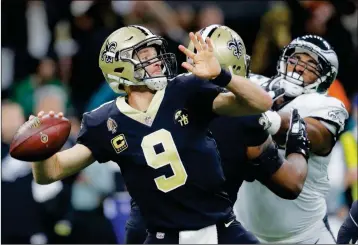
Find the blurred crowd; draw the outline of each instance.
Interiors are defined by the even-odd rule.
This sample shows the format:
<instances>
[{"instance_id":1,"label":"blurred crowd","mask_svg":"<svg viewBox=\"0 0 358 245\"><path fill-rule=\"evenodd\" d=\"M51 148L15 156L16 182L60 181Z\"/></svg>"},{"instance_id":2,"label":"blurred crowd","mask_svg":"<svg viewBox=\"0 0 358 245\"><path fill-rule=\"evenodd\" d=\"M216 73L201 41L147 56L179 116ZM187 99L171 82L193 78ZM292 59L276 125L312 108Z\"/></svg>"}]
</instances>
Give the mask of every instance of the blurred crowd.
<instances>
[{"instance_id":1,"label":"blurred crowd","mask_svg":"<svg viewBox=\"0 0 358 245\"><path fill-rule=\"evenodd\" d=\"M358 84L354 73L358 65L358 2L353 0L325 1L301 1L295 0L269 1L224 1L208 2L194 1L190 2L168 1L121 1L99 0L90 1L54 0L33 1L23 0L2 0L1 5L2 36L1 45L2 64L1 71L1 106L2 114L1 142L2 192L1 243L123 243L124 225L130 209L129 198L122 180L119 167L114 163L102 164L96 163L74 176L46 186L37 185L32 179L31 164L13 159L9 154L9 145L18 127L24 123L31 114L36 114L40 111L62 111L72 124L71 135L64 149L75 143L82 115L86 111L91 110L116 97L107 85L98 66L99 51L104 40L111 32L125 25L136 24L145 26L168 41L168 49L177 55L179 73L185 72L179 65L186 59L178 49L179 44L188 45L188 31L196 31L211 24L222 24L228 26L240 34L251 57L251 71L269 77L275 75L277 62L281 49L295 37L306 34L316 34L325 38L336 50L340 64L337 79L329 90L329 94L340 99L345 105L351 116L333 151L329 171L332 188L327 200L330 216L338 226L353 200L358 200L357 153Z\"/></svg>"}]
</instances>

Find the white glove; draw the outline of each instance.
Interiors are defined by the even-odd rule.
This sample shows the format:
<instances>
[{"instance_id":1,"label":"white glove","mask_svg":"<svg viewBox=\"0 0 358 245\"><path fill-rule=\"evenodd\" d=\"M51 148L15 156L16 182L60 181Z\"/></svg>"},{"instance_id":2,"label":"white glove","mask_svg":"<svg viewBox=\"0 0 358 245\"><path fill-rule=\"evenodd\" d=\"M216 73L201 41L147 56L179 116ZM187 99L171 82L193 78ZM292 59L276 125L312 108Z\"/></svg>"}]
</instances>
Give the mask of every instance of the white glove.
<instances>
[{"instance_id":1,"label":"white glove","mask_svg":"<svg viewBox=\"0 0 358 245\"><path fill-rule=\"evenodd\" d=\"M284 78L279 76L280 77L277 77L272 80L262 84L262 86L265 86L266 91L274 91L280 88L285 90L284 95L290 97L296 97L304 93L304 87L302 86L303 82L297 81L294 83L285 79Z\"/></svg>"},{"instance_id":2,"label":"white glove","mask_svg":"<svg viewBox=\"0 0 358 245\"><path fill-rule=\"evenodd\" d=\"M259 120L259 123L263 126L265 130L267 130L270 135L275 135L279 130L281 126L281 119L280 115L277 112L270 110L263 113L262 112L262 116Z\"/></svg>"}]
</instances>

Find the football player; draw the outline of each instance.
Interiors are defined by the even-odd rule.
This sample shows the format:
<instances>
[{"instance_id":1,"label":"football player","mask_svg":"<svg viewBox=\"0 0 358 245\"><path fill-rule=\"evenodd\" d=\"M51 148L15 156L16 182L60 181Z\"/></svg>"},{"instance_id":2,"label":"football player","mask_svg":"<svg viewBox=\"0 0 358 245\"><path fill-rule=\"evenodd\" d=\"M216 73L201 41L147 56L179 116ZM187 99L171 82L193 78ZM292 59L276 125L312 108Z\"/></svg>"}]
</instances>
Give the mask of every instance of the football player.
<instances>
[{"instance_id":1,"label":"football player","mask_svg":"<svg viewBox=\"0 0 358 245\"><path fill-rule=\"evenodd\" d=\"M286 151L287 161L278 153L278 149L263 125L264 116L258 115L239 117L233 117L221 116L213 120L209 126L211 136L216 140L222 161L223 169L226 180L224 184L224 189L229 195L230 201L234 204L236 200L238 191L244 179L249 180L257 179L263 183L278 195L287 199L294 199L299 195L306 177L307 171L308 145L304 123L298 114L296 109L292 113L291 124L287 139L287 145L289 145ZM199 31L203 37L210 37L215 47L214 51L223 69L226 69L237 75L246 76L249 69L249 58L246 54L245 46L240 36L231 29L225 26L215 25L211 25ZM146 236L146 226L138 206L132 198L131 203L131 213L126 225L126 243L133 244L143 243ZM196 53L194 43L190 42L188 49ZM249 243L248 237L242 236L240 243Z\"/></svg>"},{"instance_id":2,"label":"football player","mask_svg":"<svg viewBox=\"0 0 358 245\"><path fill-rule=\"evenodd\" d=\"M218 115L236 116L261 113L272 107L272 98L262 88L243 77L232 74L221 67L214 54L212 41L208 38L204 41L199 33L189 35L197 51L195 54L180 44L179 49L194 61L191 65L186 61L181 65L192 73L175 76L176 59L174 54L165 51L166 41L146 28L134 25L121 28L114 32L105 40L99 55L99 65L110 87L116 92L125 91L127 95L107 103L92 111L84 114L77 144L72 148L58 153L44 161L33 163L33 172L36 182L46 184L62 179L88 166L96 160L101 163L112 160L119 165L129 193L136 201L146 221L148 232L146 243L237 243L247 233L235 219L231 203L222 188L224 180L221 164L215 141L207 135L208 123ZM259 242L252 236L248 242L254 243ZM223 87L230 91L223 93Z\"/></svg>"},{"instance_id":3,"label":"football player","mask_svg":"<svg viewBox=\"0 0 358 245\"><path fill-rule=\"evenodd\" d=\"M338 234L337 239L337 243L340 244L354 244L357 242L358 238L358 201L355 201L352 205L349 214L340 228Z\"/></svg>"},{"instance_id":4,"label":"football player","mask_svg":"<svg viewBox=\"0 0 358 245\"><path fill-rule=\"evenodd\" d=\"M348 114L343 104L338 100L325 94L335 79L338 71L338 59L335 52L327 41L318 36L312 35L306 35L293 40L283 51L278 63L278 75L270 79L264 79L262 86L269 90L279 87L285 89L285 95L276 101L273 108L276 112L267 115L268 131L274 124L280 128L277 132L273 132L275 140L282 145L280 151L284 155L285 147L281 140L289 128L290 110L296 108L305 121L310 145L310 154L307 177L302 191L298 198L292 201L285 200L276 196L266 188L258 181L251 183L245 182L239 191L238 200L235 207L239 219L247 229L253 232L261 242L288 243L303 243L307 244L320 243L335 243L335 239L331 232L327 218L327 209L325 197L330 188L327 170L327 166L330 160L331 151L339 135L344 128ZM265 201L258 202L258 198ZM249 208L253 212L246 212Z\"/></svg>"}]
</instances>

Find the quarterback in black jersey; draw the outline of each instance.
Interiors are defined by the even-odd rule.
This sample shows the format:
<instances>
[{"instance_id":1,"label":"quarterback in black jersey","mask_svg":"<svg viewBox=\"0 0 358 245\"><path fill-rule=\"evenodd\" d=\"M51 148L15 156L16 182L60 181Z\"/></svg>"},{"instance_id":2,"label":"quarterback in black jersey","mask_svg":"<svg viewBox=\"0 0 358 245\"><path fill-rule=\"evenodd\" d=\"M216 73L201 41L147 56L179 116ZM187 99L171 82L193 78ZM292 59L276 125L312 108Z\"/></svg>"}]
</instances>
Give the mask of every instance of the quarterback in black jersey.
<instances>
[{"instance_id":1,"label":"quarterback in black jersey","mask_svg":"<svg viewBox=\"0 0 358 245\"><path fill-rule=\"evenodd\" d=\"M208 124L219 115L232 116L254 115L267 111L272 105L272 99L266 91L242 76L235 75L221 68L220 64L214 53L213 43L209 37L205 41L199 33L189 35L197 52L193 52L181 45L178 48L193 61L181 65L191 73L175 76L176 59L174 54L165 51L166 41L142 26L133 25L121 28L112 33L105 41L100 51L99 65L110 87L116 92L124 92L128 95L109 102L90 112L84 114L77 144L70 149L57 153L48 159L33 164L33 172L36 182L43 184L51 183L80 171L95 161L104 162L111 160L119 164L128 192L136 201L146 222L148 233L145 243L239 243L245 235L252 244L258 242L251 234L247 233L235 219L231 202L223 187L225 180L215 140L208 133ZM228 92L223 92L224 87ZM43 111L38 116L43 116Z\"/></svg>"}]
</instances>

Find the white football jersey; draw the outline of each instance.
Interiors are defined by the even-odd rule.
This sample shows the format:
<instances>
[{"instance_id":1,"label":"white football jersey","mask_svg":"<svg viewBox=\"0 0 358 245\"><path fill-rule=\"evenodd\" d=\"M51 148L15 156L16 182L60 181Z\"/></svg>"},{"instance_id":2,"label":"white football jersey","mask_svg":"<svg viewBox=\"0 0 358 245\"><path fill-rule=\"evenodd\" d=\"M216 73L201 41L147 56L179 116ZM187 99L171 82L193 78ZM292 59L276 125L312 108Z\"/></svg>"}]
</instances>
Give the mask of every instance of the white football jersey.
<instances>
[{"instance_id":1,"label":"white football jersey","mask_svg":"<svg viewBox=\"0 0 358 245\"><path fill-rule=\"evenodd\" d=\"M257 181L250 183L244 182L239 192L237 201L235 204L235 211L240 222L242 222L244 227L255 234L262 242L271 242L298 243L308 241L309 238L315 236L314 232L321 227L323 219L326 213L327 209L325 197L330 188L327 169L331 154L324 156L319 156L311 153L308 164L308 175L302 191L298 198L294 200L286 200L277 196L266 187ZM336 136L344 129L345 121L348 117L348 113L341 102L335 98L316 93L300 95L279 110L285 112L290 112L292 108L296 108L302 117L312 117L318 119L322 123ZM284 156L286 151L280 149L280 153Z\"/></svg>"},{"instance_id":2,"label":"white football jersey","mask_svg":"<svg viewBox=\"0 0 358 245\"><path fill-rule=\"evenodd\" d=\"M262 75L251 73L249 73L248 78L253 82L261 86L266 82L270 80L270 78Z\"/></svg>"}]
</instances>

